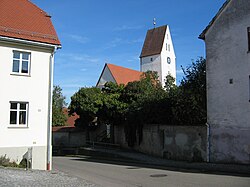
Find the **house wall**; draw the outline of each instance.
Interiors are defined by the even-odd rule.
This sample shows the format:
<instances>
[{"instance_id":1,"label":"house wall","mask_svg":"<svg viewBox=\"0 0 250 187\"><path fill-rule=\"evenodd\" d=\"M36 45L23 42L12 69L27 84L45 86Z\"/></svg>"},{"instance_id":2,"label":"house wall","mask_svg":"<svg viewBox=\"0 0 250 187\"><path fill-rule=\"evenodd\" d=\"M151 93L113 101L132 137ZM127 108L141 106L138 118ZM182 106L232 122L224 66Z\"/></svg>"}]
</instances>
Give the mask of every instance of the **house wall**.
<instances>
[{"instance_id":1,"label":"house wall","mask_svg":"<svg viewBox=\"0 0 250 187\"><path fill-rule=\"evenodd\" d=\"M232 0L215 21L205 35L207 62L207 111L208 123L211 127L211 141L210 148L211 162L250 163L250 141L249 137L250 131L250 95L249 91L250 61L250 54L248 50L247 27L250 27L250 4L248 0ZM232 84L230 84L230 79L232 80Z\"/></svg>"},{"instance_id":2,"label":"house wall","mask_svg":"<svg viewBox=\"0 0 250 187\"><path fill-rule=\"evenodd\" d=\"M120 144L123 148L131 149L152 155L165 158L171 160L201 161L206 161L207 130L205 126L179 126L157 125L143 125L143 137L142 141L139 146L138 140L133 148L128 147L125 135L124 126L115 126L115 144Z\"/></svg>"},{"instance_id":3,"label":"house wall","mask_svg":"<svg viewBox=\"0 0 250 187\"><path fill-rule=\"evenodd\" d=\"M0 155L5 155L18 162L21 161L28 148L32 148L32 163L33 169L46 169L47 135L49 88L49 67L50 57L52 50L48 50L26 45L20 45L16 43L6 43L0 40L0 55L1 59L0 68L0 76L1 94L0 101L1 105L0 110ZM28 127L10 127L10 101L20 101L29 102L28 113ZM22 51L31 53L31 61L30 76L26 76L12 75L13 50Z\"/></svg>"}]
</instances>

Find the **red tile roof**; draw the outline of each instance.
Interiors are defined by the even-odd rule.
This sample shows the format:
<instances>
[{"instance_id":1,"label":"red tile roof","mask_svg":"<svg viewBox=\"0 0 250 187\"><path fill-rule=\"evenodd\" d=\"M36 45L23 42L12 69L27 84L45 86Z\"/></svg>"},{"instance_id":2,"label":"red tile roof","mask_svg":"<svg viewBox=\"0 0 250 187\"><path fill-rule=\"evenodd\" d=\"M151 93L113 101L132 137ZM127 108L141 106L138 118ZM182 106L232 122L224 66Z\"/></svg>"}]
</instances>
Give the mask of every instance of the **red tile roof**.
<instances>
[{"instance_id":1,"label":"red tile roof","mask_svg":"<svg viewBox=\"0 0 250 187\"><path fill-rule=\"evenodd\" d=\"M117 84L123 84L125 85L129 83L129 82L138 81L139 81L142 74L142 72L138 71L123 67L111 64L105 64L104 70L106 66L108 67L111 73Z\"/></svg>"},{"instance_id":2,"label":"red tile roof","mask_svg":"<svg viewBox=\"0 0 250 187\"><path fill-rule=\"evenodd\" d=\"M143 45L142 51L140 57L140 58L153 55L160 54L162 50L164 40L167 27L167 25L165 25L163 26L149 30L147 32L146 38Z\"/></svg>"},{"instance_id":3,"label":"red tile roof","mask_svg":"<svg viewBox=\"0 0 250 187\"><path fill-rule=\"evenodd\" d=\"M74 126L75 124L75 120L79 118L79 117L75 112L73 115L69 116L68 113L69 113L67 108L63 108L63 112L65 115L67 119L66 124L67 126L76 127Z\"/></svg>"},{"instance_id":4,"label":"red tile roof","mask_svg":"<svg viewBox=\"0 0 250 187\"><path fill-rule=\"evenodd\" d=\"M52 127L52 132L58 132L58 131L62 132L66 132L70 131L70 132L74 131L78 131L81 129L76 128L75 125L75 120L79 118L80 117L76 114L74 114L70 116L68 114L68 110L67 108L63 108L63 112L65 115L67 119L66 124L66 126L58 126Z\"/></svg>"},{"instance_id":5,"label":"red tile roof","mask_svg":"<svg viewBox=\"0 0 250 187\"><path fill-rule=\"evenodd\" d=\"M41 9L39 8L28 0L0 0L0 36L8 37L27 40L45 43L57 45L61 45L57 35L52 23L49 15Z\"/></svg>"}]
</instances>

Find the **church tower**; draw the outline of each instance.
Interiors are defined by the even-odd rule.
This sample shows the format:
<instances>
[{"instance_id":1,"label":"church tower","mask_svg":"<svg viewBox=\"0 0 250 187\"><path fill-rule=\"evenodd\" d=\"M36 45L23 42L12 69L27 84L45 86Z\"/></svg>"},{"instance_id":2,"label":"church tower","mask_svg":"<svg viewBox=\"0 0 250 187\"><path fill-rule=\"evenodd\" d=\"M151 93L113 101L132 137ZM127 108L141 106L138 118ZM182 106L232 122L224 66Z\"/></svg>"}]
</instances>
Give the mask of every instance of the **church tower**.
<instances>
[{"instance_id":1,"label":"church tower","mask_svg":"<svg viewBox=\"0 0 250 187\"><path fill-rule=\"evenodd\" d=\"M176 58L172 41L169 26L167 25L163 25L165 26L158 27L147 31L147 34L145 39L140 57L140 71L144 72L149 71L157 71L158 73L159 79L163 86L164 85L166 77L169 74L176 79Z\"/></svg>"}]
</instances>

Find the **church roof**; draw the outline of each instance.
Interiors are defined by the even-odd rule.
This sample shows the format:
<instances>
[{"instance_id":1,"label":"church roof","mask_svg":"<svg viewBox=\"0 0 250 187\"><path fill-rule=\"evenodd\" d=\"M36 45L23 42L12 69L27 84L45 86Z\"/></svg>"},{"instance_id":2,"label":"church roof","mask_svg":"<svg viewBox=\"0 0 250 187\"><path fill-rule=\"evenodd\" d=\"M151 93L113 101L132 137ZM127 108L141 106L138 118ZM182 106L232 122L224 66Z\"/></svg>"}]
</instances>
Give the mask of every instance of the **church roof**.
<instances>
[{"instance_id":1,"label":"church roof","mask_svg":"<svg viewBox=\"0 0 250 187\"><path fill-rule=\"evenodd\" d=\"M208 25L202 32L199 36L198 38L201 39L205 40L205 35L206 33L210 28L216 20L220 15L222 12L227 6L231 0L226 0L225 2L214 17L213 18Z\"/></svg>"},{"instance_id":2,"label":"church roof","mask_svg":"<svg viewBox=\"0 0 250 187\"><path fill-rule=\"evenodd\" d=\"M21 39L32 41L45 43L57 45L61 45L57 35L50 18L52 18L48 14L28 0L0 0L0 36L8 37L12 38Z\"/></svg>"},{"instance_id":3,"label":"church roof","mask_svg":"<svg viewBox=\"0 0 250 187\"><path fill-rule=\"evenodd\" d=\"M117 84L123 84L125 85L129 83L129 82L138 81L139 81L142 74L142 72L138 71L123 67L111 64L107 64L107 66L109 69Z\"/></svg>"},{"instance_id":4,"label":"church roof","mask_svg":"<svg viewBox=\"0 0 250 187\"><path fill-rule=\"evenodd\" d=\"M129 82L138 81L139 81L142 74L142 72L138 71L123 67L112 64L106 63L104 67L100 77L97 84L98 84L103 74L106 67L108 68L112 76L117 84L123 84L125 85L129 83Z\"/></svg>"},{"instance_id":5,"label":"church roof","mask_svg":"<svg viewBox=\"0 0 250 187\"><path fill-rule=\"evenodd\" d=\"M143 45L142 51L140 57L140 58L153 55L160 54L162 50L164 40L167 27L167 25L165 25L163 26L149 30L147 32L146 38Z\"/></svg>"}]
</instances>

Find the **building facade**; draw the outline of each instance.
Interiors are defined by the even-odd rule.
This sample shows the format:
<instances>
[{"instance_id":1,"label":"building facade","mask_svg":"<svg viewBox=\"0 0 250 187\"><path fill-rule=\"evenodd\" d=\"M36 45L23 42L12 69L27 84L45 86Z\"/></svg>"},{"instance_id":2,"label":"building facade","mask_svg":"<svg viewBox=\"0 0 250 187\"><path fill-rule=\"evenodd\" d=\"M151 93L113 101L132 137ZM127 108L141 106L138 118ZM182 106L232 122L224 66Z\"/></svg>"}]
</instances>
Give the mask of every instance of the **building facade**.
<instances>
[{"instance_id":1,"label":"building facade","mask_svg":"<svg viewBox=\"0 0 250 187\"><path fill-rule=\"evenodd\" d=\"M217 14L199 37L205 41L206 47L206 51L207 67L206 71L207 75L207 123L209 128L210 136L208 143L208 151L211 162L238 163L250 164L250 141L249 137L250 133L250 51L250 5L249 0L227 0Z\"/></svg>"},{"instance_id":2,"label":"building facade","mask_svg":"<svg viewBox=\"0 0 250 187\"><path fill-rule=\"evenodd\" d=\"M49 15L27 0L2 0L0 3L1 10L0 15L0 54L1 58L0 71L0 76L1 92L0 101L2 106L0 110L0 156L5 156L18 163L24 158L30 161L32 169L51 169L51 127L53 74L54 56L56 50L60 47L60 43L51 21Z\"/></svg>"}]
</instances>

